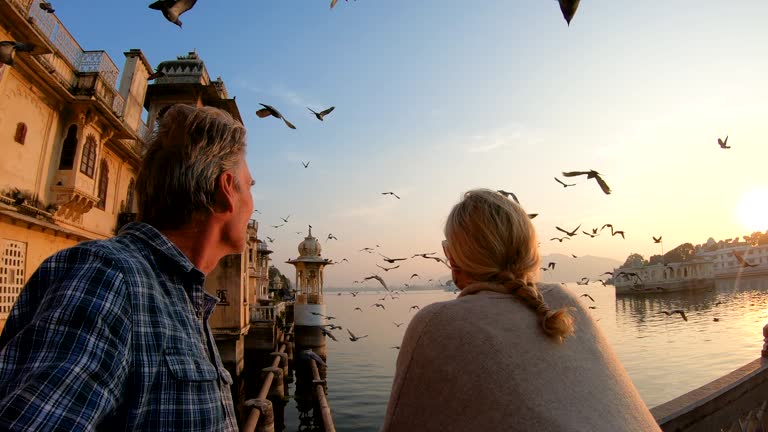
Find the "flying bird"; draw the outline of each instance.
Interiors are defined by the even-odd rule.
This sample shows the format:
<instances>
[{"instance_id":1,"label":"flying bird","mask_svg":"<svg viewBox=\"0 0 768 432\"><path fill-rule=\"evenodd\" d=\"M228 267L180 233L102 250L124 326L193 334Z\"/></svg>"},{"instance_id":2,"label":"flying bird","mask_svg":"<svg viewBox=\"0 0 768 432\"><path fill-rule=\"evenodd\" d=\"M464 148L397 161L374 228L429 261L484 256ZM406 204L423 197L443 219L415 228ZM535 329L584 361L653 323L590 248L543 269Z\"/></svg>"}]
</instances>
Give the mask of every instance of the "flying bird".
<instances>
[{"instance_id":1,"label":"flying bird","mask_svg":"<svg viewBox=\"0 0 768 432\"><path fill-rule=\"evenodd\" d=\"M332 240L337 240L339 239L332 234L330 232L327 237L326 241L329 240L334 239Z\"/></svg>"},{"instance_id":2,"label":"flying bird","mask_svg":"<svg viewBox=\"0 0 768 432\"><path fill-rule=\"evenodd\" d=\"M383 192L380 194L385 195L391 195L398 199L400 199L400 197L396 194L393 192Z\"/></svg>"},{"instance_id":3,"label":"flying bird","mask_svg":"<svg viewBox=\"0 0 768 432\"><path fill-rule=\"evenodd\" d=\"M14 60L16 52L32 52L36 46L33 44L29 44L20 42L12 41L0 41L0 62L9 66L14 66Z\"/></svg>"},{"instance_id":4,"label":"flying bird","mask_svg":"<svg viewBox=\"0 0 768 432\"><path fill-rule=\"evenodd\" d=\"M296 129L296 127L286 119L283 116L278 110L271 106L261 103L259 104L265 107L256 111L256 115L260 118L264 118L270 116L275 117L279 119L282 119L287 126L292 129Z\"/></svg>"},{"instance_id":5,"label":"flying bird","mask_svg":"<svg viewBox=\"0 0 768 432\"><path fill-rule=\"evenodd\" d=\"M547 264L547 268L553 270L555 269L556 263L557 262L550 262Z\"/></svg>"},{"instance_id":6,"label":"flying bird","mask_svg":"<svg viewBox=\"0 0 768 432\"><path fill-rule=\"evenodd\" d=\"M576 259L578 258L579 257L574 254L571 254L571 256L575 259Z\"/></svg>"},{"instance_id":7,"label":"flying bird","mask_svg":"<svg viewBox=\"0 0 768 432\"><path fill-rule=\"evenodd\" d=\"M286 223L287 223L289 218L290 218L291 215L290 214L284 218L282 217L279 218L282 220Z\"/></svg>"},{"instance_id":8,"label":"flying bird","mask_svg":"<svg viewBox=\"0 0 768 432\"><path fill-rule=\"evenodd\" d=\"M571 231L570 232L557 226L556 225L556 229L568 235L568 237L571 237L577 235L577 232L581 225L581 224Z\"/></svg>"},{"instance_id":9,"label":"flying bird","mask_svg":"<svg viewBox=\"0 0 768 432\"><path fill-rule=\"evenodd\" d=\"M593 238L597 236L599 236L599 234L596 234L585 231L582 231L583 234L587 235L591 238Z\"/></svg>"},{"instance_id":10,"label":"flying bird","mask_svg":"<svg viewBox=\"0 0 768 432\"><path fill-rule=\"evenodd\" d=\"M667 311L663 310L663 311L658 312L658 314L664 313L667 317L673 314L678 314L682 317L684 321L688 321L688 320L684 311L685 310L679 309L674 309L676 310Z\"/></svg>"},{"instance_id":11,"label":"flying bird","mask_svg":"<svg viewBox=\"0 0 768 432\"><path fill-rule=\"evenodd\" d=\"M376 275L372 275L363 279L364 281L367 280L375 279L380 282L383 287L388 291L390 291L389 290L384 280L380 276Z\"/></svg>"},{"instance_id":12,"label":"flying bird","mask_svg":"<svg viewBox=\"0 0 768 432\"><path fill-rule=\"evenodd\" d=\"M306 349L308 350L304 350L301 352L301 356L304 360L308 361L311 360L315 360L316 363L321 366L326 366L325 362L322 359L319 355L310 349Z\"/></svg>"},{"instance_id":13,"label":"flying bird","mask_svg":"<svg viewBox=\"0 0 768 432\"><path fill-rule=\"evenodd\" d=\"M497 192L504 196L508 198L512 198L517 204L521 204L520 203L518 199L514 193L503 190L497 190Z\"/></svg>"},{"instance_id":14,"label":"flying bird","mask_svg":"<svg viewBox=\"0 0 768 432\"><path fill-rule=\"evenodd\" d=\"M378 254L383 257L383 260L391 264L395 263L396 261L400 261L407 260L407 258L390 258L380 253Z\"/></svg>"},{"instance_id":15,"label":"flying bird","mask_svg":"<svg viewBox=\"0 0 768 432\"><path fill-rule=\"evenodd\" d=\"M718 138L718 143L721 149L730 149L731 147L727 145L728 137L727 135L726 138L724 141L720 138Z\"/></svg>"},{"instance_id":16,"label":"flying bird","mask_svg":"<svg viewBox=\"0 0 768 432\"><path fill-rule=\"evenodd\" d=\"M331 316L327 316L323 314L316 312L311 312L311 314L318 316L320 316L329 320L337 319L335 317Z\"/></svg>"},{"instance_id":17,"label":"flying bird","mask_svg":"<svg viewBox=\"0 0 768 432\"><path fill-rule=\"evenodd\" d=\"M41 1L39 5L40 9L41 9L48 13L54 13L55 11L55 9L53 9L52 4L49 2Z\"/></svg>"},{"instance_id":18,"label":"flying bird","mask_svg":"<svg viewBox=\"0 0 768 432\"><path fill-rule=\"evenodd\" d=\"M572 186L574 186L577 184L567 184L562 181L556 177L553 178L565 188Z\"/></svg>"},{"instance_id":19,"label":"flying bird","mask_svg":"<svg viewBox=\"0 0 768 432\"><path fill-rule=\"evenodd\" d=\"M580 0L558 0L560 8L564 18L569 26L572 19L576 12L580 2Z\"/></svg>"},{"instance_id":20,"label":"flying bird","mask_svg":"<svg viewBox=\"0 0 768 432\"><path fill-rule=\"evenodd\" d=\"M652 237L654 241L654 243L661 243L662 239L662 236L657 237L653 236Z\"/></svg>"},{"instance_id":21,"label":"flying bird","mask_svg":"<svg viewBox=\"0 0 768 432\"><path fill-rule=\"evenodd\" d=\"M393 346L389 348L394 349L400 350L401 347L399 346Z\"/></svg>"},{"instance_id":22,"label":"flying bird","mask_svg":"<svg viewBox=\"0 0 768 432\"><path fill-rule=\"evenodd\" d=\"M570 238L566 236L567 237L557 238L551 238L550 241L552 241L556 240L562 243L563 240L570 240Z\"/></svg>"},{"instance_id":23,"label":"flying bird","mask_svg":"<svg viewBox=\"0 0 768 432\"><path fill-rule=\"evenodd\" d=\"M308 107L306 108L309 110L315 115L318 120L323 121L323 117L331 113L335 108L334 106L320 112L319 113L315 111Z\"/></svg>"},{"instance_id":24,"label":"flying bird","mask_svg":"<svg viewBox=\"0 0 768 432\"><path fill-rule=\"evenodd\" d=\"M349 339L354 342L358 340L368 336L368 335L359 336L359 337L354 335L348 328L347 330L348 332L350 337Z\"/></svg>"},{"instance_id":25,"label":"flying bird","mask_svg":"<svg viewBox=\"0 0 768 432\"><path fill-rule=\"evenodd\" d=\"M414 258L418 256L425 258L427 258L430 256L428 255L433 255L437 253L435 252L431 252L433 253L425 253L415 254L411 257Z\"/></svg>"},{"instance_id":26,"label":"flying bird","mask_svg":"<svg viewBox=\"0 0 768 432\"><path fill-rule=\"evenodd\" d=\"M179 16L191 9L195 4L197 0L160 0L149 5L150 9L161 11L164 17L170 22L175 24L181 28L183 26Z\"/></svg>"},{"instance_id":27,"label":"flying bird","mask_svg":"<svg viewBox=\"0 0 768 432\"><path fill-rule=\"evenodd\" d=\"M384 270L385 272L396 269L400 267L400 265L399 265L392 267L384 267L377 264L376 265L376 266Z\"/></svg>"},{"instance_id":28,"label":"flying bird","mask_svg":"<svg viewBox=\"0 0 768 432\"><path fill-rule=\"evenodd\" d=\"M414 305L410 307L409 312L415 309L418 310L420 310L420 307L418 305Z\"/></svg>"},{"instance_id":29,"label":"flying bird","mask_svg":"<svg viewBox=\"0 0 768 432\"><path fill-rule=\"evenodd\" d=\"M304 168L308 168L309 165L311 161L309 161L305 163L303 161L301 162Z\"/></svg>"},{"instance_id":30,"label":"flying bird","mask_svg":"<svg viewBox=\"0 0 768 432\"><path fill-rule=\"evenodd\" d=\"M394 325L399 328L399 327L403 325L404 323L393 322Z\"/></svg>"},{"instance_id":31,"label":"flying bird","mask_svg":"<svg viewBox=\"0 0 768 432\"><path fill-rule=\"evenodd\" d=\"M380 303L376 303L370 306L371 307L379 307L383 309L384 310L386 310L384 305Z\"/></svg>"},{"instance_id":32,"label":"flying bird","mask_svg":"<svg viewBox=\"0 0 768 432\"><path fill-rule=\"evenodd\" d=\"M337 341L336 337L329 331L324 328L320 327L322 334L326 336L331 338L332 340Z\"/></svg>"},{"instance_id":33,"label":"flying bird","mask_svg":"<svg viewBox=\"0 0 768 432\"><path fill-rule=\"evenodd\" d=\"M359 307L355 307L354 310L362 312L362 309Z\"/></svg>"},{"instance_id":34,"label":"flying bird","mask_svg":"<svg viewBox=\"0 0 768 432\"><path fill-rule=\"evenodd\" d=\"M270 225L271 227L276 229L285 225L286 224L281 224L277 225Z\"/></svg>"},{"instance_id":35,"label":"flying bird","mask_svg":"<svg viewBox=\"0 0 768 432\"><path fill-rule=\"evenodd\" d=\"M353 291L349 293L354 297L355 297L360 293L357 291Z\"/></svg>"},{"instance_id":36,"label":"flying bird","mask_svg":"<svg viewBox=\"0 0 768 432\"><path fill-rule=\"evenodd\" d=\"M587 175L587 178L590 179L594 178L597 182L600 187L605 194L609 194L612 192L606 182L602 179L601 174L593 170L589 171L583 171L565 172L561 173L566 177L572 177L582 175Z\"/></svg>"},{"instance_id":37,"label":"flying bird","mask_svg":"<svg viewBox=\"0 0 768 432\"><path fill-rule=\"evenodd\" d=\"M360 252L364 252L373 253L374 248L366 247L358 251Z\"/></svg>"},{"instance_id":38,"label":"flying bird","mask_svg":"<svg viewBox=\"0 0 768 432\"><path fill-rule=\"evenodd\" d=\"M740 267L743 268L751 267L755 267L759 264L752 264L747 261L743 258L743 253L735 251L732 252L738 262Z\"/></svg>"},{"instance_id":39,"label":"flying bird","mask_svg":"<svg viewBox=\"0 0 768 432\"><path fill-rule=\"evenodd\" d=\"M585 277L584 277L580 280L582 281L576 281L577 285L588 285L589 283L589 279Z\"/></svg>"},{"instance_id":40,"label":"flying bird","mask_svg":"<svg viewBox=\"0 0 768 432\"><path fill-rule=\"evenodd\" d=\"M415 273L411 275L409 279L409 280L415 277L421 277L416 273Z\"/></svg>"},{"instance_id":41,"label":"flying bird","mask_svg":"<svg viewBox=\"0 0 768 432\"><path fill-rule=\"evenodd\" d=\"M595 302L594 298L591 297L591 295L584 293L586 294L583 294L579 297L585 297L589 298L592 302Z\"/></svg>"},{"instance_id":42,"label":"flying bird","mask_svg":"<svg viewBox=\"0 0 768 432\"><path fill-rule=\"evenodd\" d=\"M268 236L266 237L269 242L272 243L274 242L274 239Z\"/></svg>"}]
</instances>

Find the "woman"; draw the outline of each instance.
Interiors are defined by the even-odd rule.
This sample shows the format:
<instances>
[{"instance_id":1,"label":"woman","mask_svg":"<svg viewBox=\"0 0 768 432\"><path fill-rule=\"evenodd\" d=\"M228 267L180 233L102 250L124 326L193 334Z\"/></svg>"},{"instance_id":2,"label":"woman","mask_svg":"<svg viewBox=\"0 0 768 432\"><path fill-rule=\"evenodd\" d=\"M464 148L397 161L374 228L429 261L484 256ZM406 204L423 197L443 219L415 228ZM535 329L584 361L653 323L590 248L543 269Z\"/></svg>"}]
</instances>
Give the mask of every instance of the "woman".
<instances>
[{"instance_id":1,"label":"woman","mask_svg":"<svg viewBox=\"0 0 768 432\"><path fill-rule=\"evenodd\" d=\"M456 300L433 304L422 309L410 323L401 346L391 395L382 431L660 431L658 426L607 342L573 294L559 285L536 284L539 261L535 231L526 213L518 204L491 190L472 190L453 208L446 222L443 246L452 270L452 278L461 292Z\"/></svg>"}]
</instances>

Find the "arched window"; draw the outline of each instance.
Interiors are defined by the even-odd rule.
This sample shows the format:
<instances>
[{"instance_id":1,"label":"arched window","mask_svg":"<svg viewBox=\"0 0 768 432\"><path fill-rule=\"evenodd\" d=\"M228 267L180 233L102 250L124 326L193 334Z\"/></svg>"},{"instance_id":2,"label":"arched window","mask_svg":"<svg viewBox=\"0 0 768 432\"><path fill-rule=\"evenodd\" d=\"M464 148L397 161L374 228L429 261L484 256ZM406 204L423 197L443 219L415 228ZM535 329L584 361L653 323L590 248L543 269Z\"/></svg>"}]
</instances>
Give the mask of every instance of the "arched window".
<instances>
[{"instance_id":1,"label":"arched window","mask_svg":"<svg viewBox=\"0 0 768 432\"><path fill-rule=\"evenodd\" d=\"M129 182L125 203L124 211L128 213L132 213L133 212L135 188L135 180L132 178Z\"/></svg>"},{"instance_id":2,"label":"arched window","mask_svg":"<svg viewBox=\"0 0 768 432\"><path fill-rule=\"evenodd\" d=\"M100 166L99 174L98 193L99 201L96 207L104 211L106 203L108 186L109 178L109 172L108 165L106 160L102 159Z\"/></svg>"},{"instance_id":3,"label":"arched window","mask_svg":"<svg viewBox=\"0 0 768 432\"><path fill-rule=\"evenodd\" d=\"M60 170L72 170L77 147L77 125L71 125L68 130L66 137L63 143L59 167Z\"/></svg>"},{"instance_id":4,"label":"arched window","mask_svg":"<svg viewBox=\"0 0 768 432\"><path fill-rule=\"evenodd\" d=\"M86 140L84 146L82 155L81 160L80 172L84 173L89 177L93 178L94 176L96 153L96 141L93 135L89 135Z\"/></svg>"},{"instance_id":5,"label":"arched window","mask_svg":"<svg viewBox=\"0 0 768 432\"><path fill-rule=\"evenodd\" d=\"M18 143L21 144L25 144L25 139L27 132L27 127L25 123L21 122L17 124L14 140Z\"/></svg>"}]
</instances>

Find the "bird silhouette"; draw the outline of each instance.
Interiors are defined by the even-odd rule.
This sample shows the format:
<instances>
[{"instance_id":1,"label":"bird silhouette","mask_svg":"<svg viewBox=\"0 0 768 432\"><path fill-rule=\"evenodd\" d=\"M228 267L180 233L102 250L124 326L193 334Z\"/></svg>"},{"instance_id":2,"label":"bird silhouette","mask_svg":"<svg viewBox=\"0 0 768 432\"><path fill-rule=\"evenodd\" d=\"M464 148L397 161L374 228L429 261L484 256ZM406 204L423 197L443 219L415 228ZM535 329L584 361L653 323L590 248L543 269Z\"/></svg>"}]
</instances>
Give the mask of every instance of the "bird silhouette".
<instances>
[{"instance_id":1,"label":"bird silhouette","mask_svg":"<svg viewBox=\"0 0 768 432\"><path fill-rule=\"evenodd\" d=\"M431 255L437 254L435 253L437 252L434 252L430 253L423 253L415 254L410 258L420 257L427 258Z\"/></svg>"},{"instance_id":2,"label":"bird silhouette","mask_svg":"<svg viewBox=\"0 0 768 432\"><path fill-rule=\"evenodd\" d=\"M274 242L274 239L268 236L266 237L267 239L270 243Z\"/></svg>"},{"instance_id":3,"label":"bird silhouette","mask_svg":"<svg viewBox=\"0 0 768 432\"><path fill-rule=\"evenodd\" d=\"M721 149L730 149L731 147L727 145L728 137L727 135L726 138L724 141L720 138L718 138L718 143Z\"/></svg>"},{"instance_id":4,"label":"bird silhouette","mask_svg":"<svg viewBox=\"0 0 768 432\"><path fill-rule=\"evenodd\" d=\"M410 307L409 312L415 309L418 310L420 310L420 307L418 305L414 305Z\"/></svg>"},{"instance_id":5,"label":"bird silhouette","mask_svg":"<svg viewBox=\"0 0 768 432\"><path fill-rule=\"evenodd\" d=\"M587 175L587 179L595 179L602 190L605 194L609 194L612 192L606 182L602 179L601 174L593 170L588 171L581 171L567 172L563 172L562 175L566 177L572 177L582 175Z\"/></svg>"},{"instance_id":6,"label":"bird silhouette","mask_svg":"<svg viewBox=\"0 0 768 432\"><path fill-rule=\"evenodd\" d=\"M326 336L331 338L332 340L337 341L336 337L329 331L324 328L320 327L322 334Z\"/></svg>"},{"instance_id":7,"label":"bird silhouette","mask_svg":"<svg viewBox=\"0 0 768 432\"><path fill-rule=\"evenodd\" d=\"M659 314L664 313L667 317L673 314L678 314L682 317L684 321L688 321L687 317L684 311L685 310L679 309L669 311L663 310L657 313Z\"/></svg>"},{"instance_id":8,"label":"bird silhouette","mask_svg":"<svg viewBox=\"0 0 768 432\"><path fill-rule=\"evenodd\" d=\"M359 337L354 335L348 328L347 330L350 336L349 339L354 342L360 339L367 337L368 335L359 336Z\"/></svg>"},{"instance_id":9,"label":"bird silhouette","mask_svg":"<svg viewBox=\"0 0 768 432\"><path fill-rule=\"evenodd\" d=\"M55 10L50 2L41 1L39 4L40 9L43 10L48 13L53 13L56 11Z\"/></svg>"},{"instance_id":10,"label":"bird silhouette","mask_svg":"<svg viewBox=\"0 0 768 432\"><path fill-rule=\"evenodd\" d=\"M594 238L595 237L600 235L598 234L596 234L585 231L582 231L582 233L590 237L590 238Z\"/></svg>"},{"instance_id":11,"label":"bird silhouette","mask_svg":"<svg viewBox=\"0 0 768 432\"><path fill-rule=\"evenodd\" d=\"M567 184L562 181L556 177L554 177L555 180L565 188L572 186L574 186L577 184Z\"/></svg>"},{"instance_id":12,"label":"bird silhouette","mask_svg":"<svg viewBox=\"0 0 768 432\"><path fill-rule=\"evenodd\" d=\"M654 243L661 243L662 239L662 236L657 237L653 236L652 237L654 241Z\"/></svg>"},{"instance_id":13,"label":"bird silhouette","mask_svg":"<svg viewBox=\"0 0 768 432\"><path fill-rule=\"evenodd\" d=\"M362 309L359 307L355 307L354 310L362 312Z\"/></svg>"},{"instance_id":14,"label":"bird silhouette","mask_svg":"<svg viewBox=\"0 0 768 432\"><path fill-rule=\"evenodd\" d=\"M150 9L161 11L164 17L170 22L175 24L181 28L182 27L182 23L179 17L184 13L191 9L195 4L197 0L159 0L149 5Z\"/></svg>"},{"instance_id":15,"label":"bird silhouette","mask_svg":"<svg viewBox=\"0 0 768 432\"><path fill-rule=\"evenodd\" d=\"M551 238L550 241L558 240L561 244L563 240L569 240L571 239L567 236L565 237L560 238L554 237L556 238Z\"/></svg>"},{"instance_id":16,"label":"bird silhouette","mask_svg":"<svg viewBox=\"0 0 768 432\"><path fill-rule=\"evenodd\" d=\"M400 197L396 194L393 192L383 192L380 194L385 195L391 195L398 199L400 199Z\"/></svg>"},{"instance_id":17,"label":"bird silhouette","mask_svg":"<svg viewBox=\"0 0 768 432\"><path fill-rule=\"evenodd\" d=\"M0 41L0 62L9 66L14 66L14 60L16 52L31 52L35 49L35 45L21 42L11 41Z\"/></svg>"},{"instance_id":18,"label":"bird silhouette","mask_svg":"<svg viewBox=\"0 0 768 432\"><path fill-rule=\"evenodd\" d=\"M416 273L415 273L411 275L409 279L409 280L415 277L421 277Z\"/></svg>"},{"instance_id":19,"label":"bird silhouette","mask_svg":"<svg viewBox=\"0 0 768 432\"><path fill-rule=\"evenodd\" d=\"M314 315L322 317L327 319L330 320L336 319L335 317L331 316L327 316L323 314L316 312L311 312L312 315Z\"/></svg>"},{"instance_id":20,"label":"bird silhouette","mask_svg":"<svg viewBox=\"0 0 768 432\"><path fill-rule=\"evenodd\" d=\"M399 327L403 325L404 323L393 322L394 325L399 328Z\"/></svg>"},{"instance_id":21,"label":"bird silhouette","mask_svg":"<svg viewBox=\"0 0 768 432\"><path fill-rule=\"evenodd\" d=\"M357 291L353 291L349 293L354 297L355 297L360 293Z\"/></svg>"},{"instance_id":22,"label":"bird silhouette","mask_svg":"<svg viewBox=\"0 0 768 432\"><path fill-rule=\"evenodd\" d=\"M581 224L571 231L570 232L557 226L556 225L556 229L568 235L568 237L571 237L577 235L577 232L581 225Z\"/></svg>"},{"instance_id":23,"label":"bird silhouette","mask_svg":"<svg viewBox=\"0 0 768 432\"><path fill-rule=\"evenodd\" d=\"M400 267L400 265L399 265L392 267L384 267L377 264L376 265L376 266L382 269L386 272L396 269Z\"/></svg>"},{"instance_id":24,"label":"bird silhouette","mask_svg":"<svg viewBox=\"0 0 768 432\"><path fill-rule=\"evenodd\" d=\"M384 310L386 310L385 306L383 304L379 303L374 303L376 304L373 304L369 307L378 307Z\"/></svg>"},{"instance_id":25,"label":"bird silhouette","mask_svg":"<svg viewBox=\"0 0 768 432\"><path fill-rule=\"evenodd\" d=\"M282 220L286 223L287 223L289 218L290 218L291 215L290 214L284 218L282 217L279 218Z\"/></svg>"},{"instance_id":26,"label":"bird silhouette","mask_svg":"<svg viewBox=\"0 0 768 432\"><path fill-rule=\"evenodd\" d=\"M166 76L166 73L161 71L155 71L147 77L147 81L152 81L156 79L161 78Z\"/></svg>"},{"instance_id":27,"label":"bird silhouette","mask_svg":"<svg viewBox=\"0 0 768 432\"><path fill-rule=\"evenodd\" d=\"M286 224L281 224L277 225L270 225L271 227L276 229L285 225Z\"/></svg>"},{"instance_id":28,"label":"bird silhouette","mask_svg":"<svg viewBox=\"0 0 768 432\"><path fill-rule=\"evenodd\" d=\"M584 277L580 280L582 281L576 281L577 285L588 285L589 283L589 278Z\"/></svg>"},{"instance_id":29,"label":"bird silhouette","mask_svg":"<svg viewBox=\"0 0 768 432\"><path fill-rule=\"evenodd\" d=\"M592 302L595 302L594 298L591 297L591 295L584 293L586 294L583 294L579 297L585 297L589 298Z\"/></svg>"},{"instance_id":30,"label":"bird silhouette","mask_svg":"<svg viewBox=\"0 0 768 432\"><path fill-rule=\"evenodd\" d=\"M556 263L554 262L549 262L547 265L548 268L554 270L556 265Z\"/></svg>"},{"instance_id":31,"label":"bird silhouette","mask_svg":"<svg viewBox=\"0 0 768 432\"><path fill-rule=\"evenodd\" d=\"M612 236L619 235L621 235L622 238L625 239L625 234L623 230L619 230L613 231L612 229Z\"/></svg>"},{"instance_id":32,"label":"bird silhouette","mask_svg":"<svg viewBox=\"0 0 768 432\"><path fill-rule=\"evenodd\" d=\"M389 290L384 280L378 275L372 275L362 279L365 280L369 280L374 279L380 282L381 286L382 285L388 292Z\"/></svg>"},{"instance_id":33,"label":"bird silhouette","mask_svg":"<svg viewBox=\"0 0 768 432\"><path fill-rule=\"evenodd\" d=\"M383 259L385 261L391 264L395 263L397 261L403 261L408 259L406 258L391 258L387 257L380 253L379 254Z\"/></svg>"},{"instance_id":34,"label":"bird silhouette","mask_svg":"<svg viewBox=\"0 0 768 432\"><path fill-rule=\"evenodd\" d=\"M597 279L596 282L600 282L604 287L606 286L606 282L605 281L601 279Z\"/></svg>"},{"instance_id":35,"label":"bird silhouette","mask_svg":"<svg viewBox=\"0 0 768 432\"><path fill-rule=\"evenodd\" d=\"M284 121L287 126L292 129L297 129L294 125L286 119L283 116L277 109L269 105L261 103L259 104L265 107L256 111L256 115L260 118L264 118L269 116L273 116Z\"/></svg>"},{"instance_id":36,"label":"bird silhouette","mask_svg":"<svg viewBox=\"0 0 768 432\"><path fill-rule=\"evenodd\" d=\"M576 259L578 258L579 257L574 254L571 254L571 256L575 259Z\"/></svg>"},{"instance_id":37,"label":"bird silhouette","mask_svg":"<svg viewBox=\"0 0 768 432\"><path fill-rule=\"evenodd\" d=\"M311 161L309 161L305 163L303 161L301 162L304 168L308 168L309 165Z\"/></svg>"},{"instance_id":38,"label":"bird silhouette","mask_svg":"<svg viewBox=\"0 0 768 432\"><path fill-rule=\"evenodd\" d=\"M400 350L401 347L399 346L393 346L389 348L394 349Z\"/></svg>"},{"instance_id":39,"label":"bird silhouette","mask_svg":"<svg viewBox=\"0 0 768 432\"><path fill-rule=\"evenodd\" d=\"M518 199L514 193L503 190L497 190L497 192L504 196L508 198L512 198L515 202L519 204L520 203Z\"/></svg>"},{"instance_id":40,"label":"bird silhouette","mask_svg":"<svg viewBox=\"0 0 768 432\"><path fill-rule=\"evenodd\" d=\"M564 18L569 26L572 19L576 12L580 2L580 0L558 0L560 8Z\"/></svg>"},{"instance_id":41,"label":"bird silhouette","mask_svg":"<svg viewBox=\"0 0 768 432\"><path fill-rule=\"evenodd\" d=\"M335 108L334 106L320 112L317 112L308 107L306 108L309 110L315 115L318 120L323 121L323 117L331 113Z\"/></svg>"},{"instance_id":42,"label":"bird silhouette","mask_svg":"<svg viewBox=\"0 0 768 432\"><path fill-rule=\"evenodd\" d=\"M752 264L745 260L742 252L733 251L732 253L738 262L741 268L754 267L758 266L758 264Z\"/></svg>"},{"instance_id":43,"label":"bird silhouette","mask_svg":"<svg viewBox=\"0 0 768 432\"><path fill-rule=\"evenodd\" d=\"M332 234L330 232L327 237L326 241L329 240L333 239L334 240L338 240L338 238Z\"/></svg>"},{"instance_id":44,"label":"bird silhouette","mask_svg":"<svg viewBox=\"0 0 768 432\"><path fill-rule=\"evenodd\" d=\"M373 253L374 248L366 247L358 251L360 252L364 252Z\"/></svg>"}]
</instances>

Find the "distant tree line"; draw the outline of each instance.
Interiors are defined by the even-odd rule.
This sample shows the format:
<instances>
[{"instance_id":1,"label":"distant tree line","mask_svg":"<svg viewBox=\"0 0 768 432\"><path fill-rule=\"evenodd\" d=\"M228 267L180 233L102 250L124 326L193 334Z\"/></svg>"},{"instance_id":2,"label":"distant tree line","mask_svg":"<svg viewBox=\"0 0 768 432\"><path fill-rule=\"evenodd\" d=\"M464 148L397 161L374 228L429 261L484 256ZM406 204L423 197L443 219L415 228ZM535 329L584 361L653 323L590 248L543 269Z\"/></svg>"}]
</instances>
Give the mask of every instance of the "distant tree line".
<instances>
[{"instance_id":1,"label":"distant tree line","mask_svg":"<svg viewBox=\"0 0 768 432\"><path fill-rule=\"evenodd\" d=\"M276 274L282 283L282 286L280 290L275 291L275 297L281 300L291 296L291 292L292 286L290 280L284 275L274 266L270 266L268 270L268 285L270 290L276 290L277 288L274 283L275 278Z\"/></svg>"},{"instance_id":2,"label":"distant tree line","mask_svg":"<svg viewBox=\"0 0 768 432\"><path fill-rule=\"evenodd\" d=\"M695 258L697 252L709 252L717 250L730 245L747 244L757 246L768 245L768 230L764 233L757 231L749 235L745 235L740 239L739 237L718 241L711 238L704 244L694 246L690 243L683 243L672 249L663 255L652 255L647 261L641 254L635 253L630 254L621 267L639 267L646 265L687 262Z\"/></svg>"}]
</instances>

